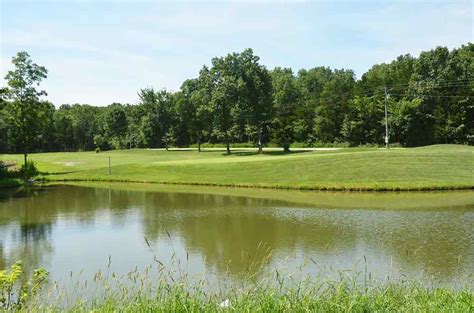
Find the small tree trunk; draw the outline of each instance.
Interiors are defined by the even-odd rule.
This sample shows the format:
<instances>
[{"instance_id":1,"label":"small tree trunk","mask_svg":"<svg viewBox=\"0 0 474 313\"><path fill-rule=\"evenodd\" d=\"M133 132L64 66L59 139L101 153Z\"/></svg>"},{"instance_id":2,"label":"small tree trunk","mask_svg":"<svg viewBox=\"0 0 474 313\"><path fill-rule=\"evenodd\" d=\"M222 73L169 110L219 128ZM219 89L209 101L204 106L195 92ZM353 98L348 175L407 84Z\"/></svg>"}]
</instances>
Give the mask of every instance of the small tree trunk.
<instances>
[{"instance_id":1,"label":"small tree trunk","mask_svg":"<svg viewBox=\"0 0 474 313\"><path fill-rule=\"evenodd\" d=\"M231 154L229 141L227 133L225 135L225 141L227 154Z\"/></svg>"},{"instance_id":2,"label":"small tree trunk","mask_svg":"<svg viewBox=\"0 0 474 313\"><path fill-rule=\"evenodd\" d=\"M28 140L26 137L23 142L24 156L24 180L26 181L28 178L28 146L27 144Z\"/></svg>"},{"instance_id":3,"label":"small tree trunk","mask_svg":"<svg viewBox=\"0 0 474 313\"><path fill-rule=\"evenodd\" d=\"M261 128L259 128L258 133L258 153L261 154L263 153L262 145L261 141L262 137L261 139L262 135Z\"/></svg>"},{"instance_id":4,"label":"small tree trunk","mask_svg":"<svg viewBox=\"0 0 474 313\"><path fill-rule=\"evenodd\" d=\"M24 179L25 181L28 179L27 168L28 170L27 163L27 157L28 155L27 150L25 147L24 154Z\"/></svg>"},{"instance_id":5,"label":"small tree trunk","mask_svg":"<svg viewBox=\"0 0 474 313\"><path fill-rule=\"evenodd\" d=\"M198 134L197 138L198 148L198 152L201 152L201 146L200 135Z\"/></svg>"},{"instance_id":6,"label":"small tree trunk","mask_svg":"<svg viewBox=\"0 0 474 313\"><path fill-rule=\"evenodd\" d=\"M285 153L289 153L290 151L290 145L289 144L285 144L283 145L284 151Z\"/></svg>"}]
</instances>

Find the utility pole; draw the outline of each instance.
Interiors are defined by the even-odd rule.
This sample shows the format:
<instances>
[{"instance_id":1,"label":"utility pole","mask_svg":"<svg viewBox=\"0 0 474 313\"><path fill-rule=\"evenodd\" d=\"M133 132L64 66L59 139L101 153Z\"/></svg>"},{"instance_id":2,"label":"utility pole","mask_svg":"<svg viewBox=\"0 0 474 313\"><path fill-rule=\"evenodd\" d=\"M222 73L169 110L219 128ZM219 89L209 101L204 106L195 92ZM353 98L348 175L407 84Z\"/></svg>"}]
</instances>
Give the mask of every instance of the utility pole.
<instances>
[{"instance_id":1,"label":"utility pole","mask_svg":"<svg viewBox=\"0 0 474 313\"><path fill-rule=\"evenodd\" d=\"M385 86L385 122L385 139L386 149L389 149L389 143L388 126L388 116L387 105L387 101L389 97L389 95L387 92L387 87Z\"/></svg>"}]
</instances>

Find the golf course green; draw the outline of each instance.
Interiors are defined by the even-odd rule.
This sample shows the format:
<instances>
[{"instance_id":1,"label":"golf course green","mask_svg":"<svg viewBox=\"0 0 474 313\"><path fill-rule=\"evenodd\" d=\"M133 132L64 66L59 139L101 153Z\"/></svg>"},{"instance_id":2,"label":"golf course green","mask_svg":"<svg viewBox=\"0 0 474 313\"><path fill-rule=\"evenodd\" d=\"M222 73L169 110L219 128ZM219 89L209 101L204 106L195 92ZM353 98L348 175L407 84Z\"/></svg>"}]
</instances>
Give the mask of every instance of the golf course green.
<instances>
[{"instance_id":1,"label":"golf course green","mask_svg":"<svg viewBox=\"0 0 474 313\"><path fill-rule=\"evenodd\" d=\"M253 149L234 149L230 155L219 149L210 149L199 152L193 149L172 149L168 151L148 149L118 150L97 153L93 152L66 152L29 154L30 160L34 161L41 173L37 179L47 181L117 181L199 185L255 187L320 190L424 190L447 189L474 189L474 147L458 145L435 145L426 147L412 148L383 149L373 148L345 148L334 150L294 150L289 154L285 154L278 149L267 149L261 156ZM0 160L21 164L23 155L0 154ZM109 174L109 156L111 164Z\"/></svg>"}]
</instances>

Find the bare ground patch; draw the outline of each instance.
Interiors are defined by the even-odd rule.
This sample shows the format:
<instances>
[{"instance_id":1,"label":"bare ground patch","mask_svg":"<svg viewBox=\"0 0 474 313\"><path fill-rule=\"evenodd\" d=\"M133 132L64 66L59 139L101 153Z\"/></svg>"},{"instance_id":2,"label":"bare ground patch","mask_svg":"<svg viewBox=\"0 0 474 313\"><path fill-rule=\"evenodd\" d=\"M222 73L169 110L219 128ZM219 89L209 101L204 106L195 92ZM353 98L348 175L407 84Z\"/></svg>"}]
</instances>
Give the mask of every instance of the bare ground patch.
<instances>
[{"instance_id":1,"label":"bare ground patch","mask_svg":"<svg viewBox=\"0 0 474 313\"><path fill-rule=\"evenodd\" d=\"M10 160L4 160L3 162L7 169L7 170L12 172L17 171L21 168L20 167L17 162L18 161Z\"/></svg>"},{"instance_id":2,"label":"bare ground patch","mask_svg":"<svg viewBox=\"0 0 474 313\"><path fill-rule=\"evenodd\" d=\"M62 161L64 162L53 162L53 164L61 165L70 167L78 165L82 163L82 162L66 161Z\"/></svg>"}]
</instances>

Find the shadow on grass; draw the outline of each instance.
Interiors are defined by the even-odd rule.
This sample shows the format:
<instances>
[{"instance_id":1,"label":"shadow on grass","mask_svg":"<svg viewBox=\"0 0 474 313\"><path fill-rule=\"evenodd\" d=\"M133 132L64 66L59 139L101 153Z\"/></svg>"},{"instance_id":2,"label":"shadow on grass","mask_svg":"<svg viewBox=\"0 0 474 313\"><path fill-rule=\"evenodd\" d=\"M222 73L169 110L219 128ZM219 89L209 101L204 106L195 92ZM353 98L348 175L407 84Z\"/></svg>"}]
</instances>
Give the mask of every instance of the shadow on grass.
<instances>
[{"instance_id":1,"label":"shadow on grass","mask_svg":"<svg viewBox=\"0 0 474 313\"><path fill-rule=\"evenodd\" d=\"M197 148L170 148L167 150L165 150L164 147L162 151L175 152L184 152L197 151Z\"/></svg>"},{"instance_id":2,"label":"shadow on grass","mask_svg":"<svg viewBox=\"0 0 474 313\"><path fill-rule=\"evenodd\" d=\"M84 170L75 170L73 171L54 172L37 172L41 175L46 176L53 175L57 175L68 174L75 173L83 171Z\"/></svg>"},{"instance_id":3,"label":"shadow on grass","mask_svg":"<svg viewBox=\"0 0 474 313\"><path fill-rule=\"evenodd\" d=\"M279 151L267 151L263 150L263 155L273 155L277 156L280 155L286 155L304 153L311 152L313 151L303 150L292 150L289 152L284 152L283 150ZM257 151L239 151L236 149L237 151L232 151L231 149L231 154L227 154L227 152L222 153L223 156L252 156L259 155Z\"/></svg>"}]
</instances>

